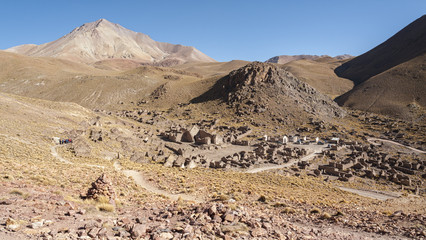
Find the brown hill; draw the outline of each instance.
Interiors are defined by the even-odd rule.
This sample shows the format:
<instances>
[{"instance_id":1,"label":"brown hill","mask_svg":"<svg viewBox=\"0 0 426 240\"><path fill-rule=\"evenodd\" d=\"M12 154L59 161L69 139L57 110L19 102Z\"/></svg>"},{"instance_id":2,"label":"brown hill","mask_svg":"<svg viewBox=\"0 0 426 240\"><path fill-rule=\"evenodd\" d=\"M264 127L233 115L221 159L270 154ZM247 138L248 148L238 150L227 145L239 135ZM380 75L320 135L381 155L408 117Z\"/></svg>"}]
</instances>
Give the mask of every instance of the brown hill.
<instances>
[{"instance_id":1,"label":"brown hill","mask_svg":"<svg viewBox=\"0 0 426 240\"><path fill-rule=\"evenodd\" d=\"M70 75L83 73L96 75L103 74L109 74L112 72L101 70L82 64L66 60L46 57L30 57L14 53L3 51L0 50L0 81L24 78L41 78L44 76L51 76Z\"/></svg>"},{"instance_id":2,"label":"brown hill","mask_svg":"<svg viewBox=\"0 0 426 240\"><path fill-rule=\"evenodd\" d=\"M0 51L0 91L30 97L55 101L70 102L74 102L89 108L104 108L109 109L126 104L136 103L142 98L149 95L155 89L162 84L171 81L179 81L179 85L188 82L198 81L202 78L197 74L174 69L149 66L145 66L137 68L124 72L108 71L95 68L82 64L61 59L42 57L30 57L8 52Z\"/></svg>"},{"instance_id":3,"label":"brown hill","mask_svg":"<svg viewBox=\"0 0 426 240\"><path fill-rule=\"evenodd\" d=\"M233 61L225 62L209 62L211 63L203 62L197 62L187 63L179 65L173 66L174 69L179 69L200 74L207 77L213 76L217 76L226 75L233 70L235 70L248 64L249 63L248 61L238 60L231 60Z\"/></svg>"},{"instance_id":4,"label":"brown hill","mask_svg":"<svg viewBox=\"0 0 426 240\"><path fill-rule=\"evenodd\" d=\"M343 64L335 70L338 76L350 79L357 85L376 75L402 63L426 53L426 15L424 15L413 22L397 33L386 41L369 51Z\"/></svg>"},{"instance_id":5,"label":"brown hill","mask_svg":"<svg viewBox=\"0 0 426 240\"><path fill-rule=\"evenodd\" d=\"M312 60L318 59L324 57L329 57L326 55L320 55L322 56L314 55L279 55L281 56L276 56L269 59L264 62L273 63L284 64L292 61L301 60L303 59Z\"/></svg>"},{"instance_id":6,"label":"brown hill","mask_svg":"<svg viewBox=\"0 0 426 240\"><path fill-rule=\"evenodd\" d=\"M341 105L361 110L368 111L410 119L414 120L421 116L425 117L426 95L426 53L411 60L396 66L369 79L358 85L350 91L337 98L336 101Z\"/></svg>"},{"instance_id":7,"label":"brown hill","mask_svg":"<svg viewBox=\"0 0 426 240\"><path fill-rule=\"evenodd\" d=\"M334 69L342 64L346 60L337 60L336 58L326 57L315 60L300 60L294 61L287 63L283 66L286 70L290 72L299 79L307 83L312 86L317 90L322 93L327 95L332 99L345 93L353 88L353 82L347 79L338 77L334 72Z\"/></svg>"},{"instance_id":8,"label":"brown hill","mask_svg":"<svg viewBox=\"0 0 426 240\"><path fill-rule=\"evenodd\" d=\"M206 102L217 99L221 99L234 109L237 115L252 115L257 117L276 118L285 123L293 123L307 120L310 117L319 117L323 118L332 117L342 117L346 113L341 109L328 97L317 91L308 84L294 77L291 73L276 65L268 63L253 62L243 67L233 71L228 75L220 79L210 90L191 101L194 103Z\"/></svg>"},{"instance_id":9,"label":"brown hill","mask_svg":"<svg viewBox=\"0 0 426 240\"><path fill-rule=\"evenodd\" d=\"M172 60L177 63L181 63L195 61L214 62L214 60L193 47L172 44L154 41L147 35L129 30L117 24L112 23L104 19L101 19L95 22L87 23L75 29L68 34L55 41L39 45L30 44L13 47L7 50L8 51L22 54L30 56L49 57L55 57L85 63L92 63L103 60L110 59L129 59L140 62L149 63L155 63Z\"/></svg>"}]
</instances>

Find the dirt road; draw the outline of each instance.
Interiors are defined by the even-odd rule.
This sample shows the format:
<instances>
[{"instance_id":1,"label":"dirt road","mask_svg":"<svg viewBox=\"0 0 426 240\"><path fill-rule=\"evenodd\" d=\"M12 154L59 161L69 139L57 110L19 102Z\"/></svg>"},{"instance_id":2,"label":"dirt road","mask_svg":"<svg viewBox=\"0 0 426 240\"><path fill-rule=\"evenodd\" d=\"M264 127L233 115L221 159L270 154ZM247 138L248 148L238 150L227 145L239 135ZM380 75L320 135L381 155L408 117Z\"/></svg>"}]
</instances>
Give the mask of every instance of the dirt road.
<instances>
[{"instance_id":1,"label":"dirt road","mask_svg":"<svg viewBox=\"0 0 426 240\"><path fill-rule=\"evenodd\" d=\"M362 190L344 187L337 187L340 189L344 191L345 191L357 194L361 196L367 197L380 200L385 200L399 198L401 195L397 193L380 192L371 190Z\"/></svg>"},{"instance_id":2,"label":"dirt road","mask_svg":"<svg viewBox=\"0 0 426 240\"><path fill-rule=\"evenodd\" d=\"M51 152L52 156L53 156L58 160L64 163L69 164L73 164L73 163L61 157L56 150L57 147L62 147L59 145L55 145L50 148L51 150Z\"/></svg>"},{"instance_id":3,"label":"dirt road","mask_svg":"<svg viewBox=\"0 0 426 240\"><path fill-rule=\"evenodd\" d=\"M123 170L120 165L116 162L115 161L114 166L114 167L116 171L121 171L125 176L130 177L134 180L136 184L150 192L160 195L166 196L167 197L175 201L179 199L179 198L186 201L190 201L198 203L200 203L204 202L204 200L198 197L186 194L174 194L168 193L168 192L158 188L147 181L140 172L132 170Z\"/></svg>"},{"instance_id":4,"label":"dirt road","mask_svg":"<svg viewBox=\"0 0 426 240\"><path fill-rule=\"evenodd\" d=\"M165 196L173 200L178 200L179 198L186 201L190 201L200 203L205 201L198 197L190 195L184 194L172 194L160 189L146 181L144 177L143 177L141 173L133 170L122 170L120 165L116 162L114 162L114 167L116 171L122 172L125 176L130 177L134 180L136 184L149 191L153 193ZM56 150L57 147L63 147L60 145L55 145L50 148L52 156L53 156L60 161L64 163L73 165L74 163L67 160L60 156ZM104 169L106 167L98 165L84 164L86 166L91 167L95 167Z\"/></svg>"},{"instance_id":5,"label":"dirt road","mask_svg":"<svg viewBox=\"0 0 426 240\"><path fill-rule=\"evenodd\" d=\"M404 145L394 141L385 139L375 138L368 138L367 141L374 145L379 145L379 144L375 142L378 141L389 143L400 146L407 148L415 152L422 153L426 153L426 151L424 151L408 146Z\"/></svg>"},{"instance_id":6,"label":"dirt road","mask_svg":"<svg viewBox=\"0 0 426 240\"><path fill-rule=\"evenodd\" d=\"M58 153L56 149L58 147L62 147L65 145L55 145L51 147L51 152L52 156L53 156L58 160L64 163L69 164L74 164L74 163L67 160L61 157ZM88 164L83 164L84 166L100 168L104 169L105 168L104 166Z\"/></svg>"}]
</instances>

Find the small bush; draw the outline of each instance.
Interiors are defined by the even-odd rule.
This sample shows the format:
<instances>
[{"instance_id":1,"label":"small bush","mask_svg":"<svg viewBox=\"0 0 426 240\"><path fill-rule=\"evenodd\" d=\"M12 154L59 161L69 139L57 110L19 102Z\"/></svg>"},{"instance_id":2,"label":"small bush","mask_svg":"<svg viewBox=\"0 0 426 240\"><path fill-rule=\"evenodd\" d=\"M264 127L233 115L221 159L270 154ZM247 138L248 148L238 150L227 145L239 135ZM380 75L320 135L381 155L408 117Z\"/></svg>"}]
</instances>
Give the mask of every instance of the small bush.
<instances>
[{"instance_id":1,"label":"small bush","mask_svg":"<svg viewBox=\"0 0 426 240\"><path fill-rule=\"evenodd\" d=\"M316 214L321 213L321 210L317 208L314 208L310 210L311 215L312 214Z\"/></svg>"},{"instance_id":2,"label":"small bush","mask_svg":"<svg viewBox=\"0 0 426 240\"><path fill-rule=\"evenodd\" d=\"M230 199L229 196L225 195L226 194L222 194L220 195L219 196L219 200L222 201L228 201Z\"/></svg>"},{"instance_id":3,"label":"small bush","mask_svg":"<svg viewBox=\"0 0 426 240\"><path fill-rule=\"evenodd\" d=\"M113 205L106 203L102 203L100 204L99 204L95 207L100 211L109 212L113 212L115 210Z\"/></svg>"},{"instance_id":4,"label":"small bush","mask_svg":"<svg viewBox=\"0 0 426 240\"><path fill-rule=\"evenodd\" d=\"M262 203L266 202L267 199L266 198L263 194L262 196L260 196L258 200L260 202L264 202Z\"/></svg>"},{"instance_id":5,"label":"small bush","mask_svg":"<svg viewBox=\"0 0 426 240\"><path fill-rule=\"evenodd\" d=\"M24 194L22 191L15 189L11 191L10 194L15 195L23 196Z\"/></svg>"},{"instance_id":6,"label":"small bush","mask_svg":"<svg viewBox=\"0 0 426 240\"><path fill-rule=\"evenodd\" d=\"M294 208L289 207L285 207L282 211L282 213L288 214L292 214L296 212Z\"/></svg>"},{"instance_id":7,"label":"small bush","mask_svg":"<svg viewBox=\"0 0 426 240\"><path fill-rule=\"evenodd\" d=\"M275 208L282 207L287 207L287 204L279 202L277 202L273 204L273 207L277 207Z\"/></svg>"},{"instance_id":8,"label":"small bush","mask_svg":"<svg viewBox=\"0 0 426 240\"><path fill-rule=\"evenodd\" d=\"M95 200L99 203L109 203L109 197L102 195L101 195Z\"/></svg>"},{"instance_id":9,"label":"small bush","mask_svg":"<svg viewBox=\"0 0 426 240\"><path fill-rule=\"evenodd\" d=\"M332 216L336 217L340 216L344 216L344 214L340 211L338 211Z\"/></svg>"},{"instance_id":10,"label":"small bush","mask_svg":"<svg viewBox=\"0 0 426 240\"><path fill-rule=\"evenodd\" d=\"M322 214L321 217L323 219L330 219L332 216L328 213L326 212Z\"/></svg>"}]
</instances>

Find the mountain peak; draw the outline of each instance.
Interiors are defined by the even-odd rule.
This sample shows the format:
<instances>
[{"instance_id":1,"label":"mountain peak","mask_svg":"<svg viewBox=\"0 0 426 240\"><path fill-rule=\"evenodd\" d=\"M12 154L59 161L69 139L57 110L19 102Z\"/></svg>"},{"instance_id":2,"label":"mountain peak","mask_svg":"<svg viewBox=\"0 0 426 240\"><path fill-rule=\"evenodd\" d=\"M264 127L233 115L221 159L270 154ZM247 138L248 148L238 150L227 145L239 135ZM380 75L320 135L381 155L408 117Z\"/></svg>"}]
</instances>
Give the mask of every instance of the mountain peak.
<instances>
[{"instance_id":1,"label":"mountain peak","mask_svg":"<svg viewBox=\"0 0 426 240\"><path fill-rule=\"evenodd\" d=\"M112 28L117 27L125 29L125 28L117 24L111 22L103 18L93 22L87 23L84 24L79 27L76 28L72 31L90 30L88 31L103 27Z\"/></svg>"},{"instance_id":2,"label":"mountain peak","mask_svg":"<svg viewBox=\"0 0 426 240\"><path fill-rule=\"evenodd\" d=\"M13 52L31 56L55 57L90 64L99 61L110 59L125 59L141 63L158 63L162 61L171 61L177 64L181 63L197 61L206 62L211 62L216 61L195 48L154 41L147 35L130 30L125 28L120 25L102 18L96 21L84 24L76 28L70 33L55 41L37 46L38 45L23 45L14 47L6 50Z\"/></svg>"},{"instance_id":3,"label":"mountain peak","mask_svg":"<svg viewBox=\"0 0 426 240\"><path fill-rule=\"evenodd\" d=\"M111 22L103 18L102 18L98 20L94 22L93 22L96 27L103 25L109 26L107 25L116 25L120 26L118 24L114 23Z\"/></svg>"},{"instance_id":4,"label":"mountain peak","mask_svg":"<svg viewBox=\"0 0 426 240\"><path fill-rule=\"evenodd\" d=\"M102 18L98 20L94 23L108 22L111 22L103 18Z\"/></svg>"}]
</instances>

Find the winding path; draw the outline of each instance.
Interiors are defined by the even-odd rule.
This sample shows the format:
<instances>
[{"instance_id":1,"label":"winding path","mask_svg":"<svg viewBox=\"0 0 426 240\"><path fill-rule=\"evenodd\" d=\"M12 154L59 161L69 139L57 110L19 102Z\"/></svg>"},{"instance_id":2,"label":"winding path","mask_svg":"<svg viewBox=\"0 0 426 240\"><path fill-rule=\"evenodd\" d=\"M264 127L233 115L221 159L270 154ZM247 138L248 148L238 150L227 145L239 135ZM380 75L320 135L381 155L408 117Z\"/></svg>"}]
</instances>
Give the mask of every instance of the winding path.
<instances>
[{"instance_id":1,"label":"winding path","mask_svg":"<svg viewBox=\"0 0 426 240\"><path fill-rule=\"evenodd\" d=\"M402 144L391 140L376 138L368 138L367 141L374 145L380 145L374 141L378 141L385 142L400 146L404 147L416 152L425 154L426 152L426 151L424 151L408 146Z\"/></svg>"},{"instance_id":2,"label":"winding path","mask_svg":"<svg viewBox=\"0 0 426 240\"><path fill-rule=\"evenodd\" d=\"M191 195L183 194L172 194L157 187L148 182L142 175L140 172L133 170L122 170L121 167L118 162L114 162L114 167L116 171L120 171L125 175L128 177L132 177L136 184L145 189L151 192L156 194L165 196L171 199L177 201L175 200L181 199L186 201L190 201L198 203L200 203L204 202L204 200L195 196Z\"/></svg>"},{"instance_id":3,"label":"winding path","mask_svg":"<svg viewBox=\"0 0 426 240\"><path fill-rule=\"evenodd\" d=\"M56 150L57 147L63 147L60 145L55 145L50 148L51 150L51 152L52 156L53 156L58 160L64 163L69 164L75 164L61 157Z\"/></svg>"},{"instance_id":4,"label":"winding path","mask_svg":"<svg viewBox=\"0 0 426 240\"><path fill-rule=\"evenodd\" d=\"M69 164L73 165L74 163L65 159L59 155L56 149L58 147L62 147L66 145L55 145L50 148L52 156L53 156L60 161L66 164ZM105 168L104 166L88 164L82 164L85 166L91 167L95 167L104 169Z\"/></svg>"},{"instance_id":5,"label":"winding path","mask_svg":"<svg viewBox=\"0 0 426 240\"><path fill-rule=\"evenodd\" d=\"M141 173L133 170L122 170L122 169L118 162L114 162L113 166L116 171L122 172L125 176L130 177L134 180L136 184L149 191L153 193L165 196L173 200L177 200L180 199L193 202L200 203L204 202L204 200L198 197L190 195L184 194L172 194L160 189L152 184L145 180ZM52 156L53 156L58 160L66 164L74 165L74 163L65 159L59 155L56 149L57 147L61 147L64 145L55 145L50 148ZM104 166L88 164L82 164L89 167L95 167L104 169Z\"/></svg>"},{"instance_id":6,"label":"winding path","mask_svg":"<svg viewBox=\"0 0 426 240\"><path fill-rule=\"evenodd\" d=\"M395 193L381 192L370 190L363 190L351 188L343 187L337 187L340 189L344 191L350 192L361 196L371 198L380 200L384 201L385 200L398 198L402 195Z\"/></svg>"}]
</instances>

